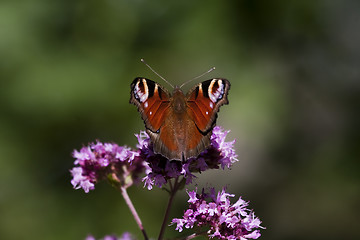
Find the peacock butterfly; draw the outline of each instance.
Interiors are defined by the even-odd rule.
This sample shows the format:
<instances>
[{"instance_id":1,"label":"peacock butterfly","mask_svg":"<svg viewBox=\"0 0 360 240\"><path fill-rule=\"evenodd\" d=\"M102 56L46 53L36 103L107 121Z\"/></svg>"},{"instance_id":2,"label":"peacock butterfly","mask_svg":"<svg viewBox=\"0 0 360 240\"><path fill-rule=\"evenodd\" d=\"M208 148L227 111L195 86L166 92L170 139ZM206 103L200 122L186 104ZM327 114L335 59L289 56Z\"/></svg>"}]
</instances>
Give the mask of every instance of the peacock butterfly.
<instances>
[{"instance_id":1,"label":"peacock butterfly","mask_svg":"<svg viewBox=\"0 0 360 240\"><path fill-rule=\"evenodd\" d=\"M131 85L131 93L130 103L136 105L145 124L146 130L153 144L154 153L158 153L169 159L181 160L183 161L191 157L195 157L209 146L212 130L216 123L217 116L220 106L228 103L227 95L230 88L230 82L225 79L217 78L204 81L196 85L185 95L179 87L175 87L172 95L164 88L154 81L144 78L135 78Z\"/></svg>"}]
</instances>

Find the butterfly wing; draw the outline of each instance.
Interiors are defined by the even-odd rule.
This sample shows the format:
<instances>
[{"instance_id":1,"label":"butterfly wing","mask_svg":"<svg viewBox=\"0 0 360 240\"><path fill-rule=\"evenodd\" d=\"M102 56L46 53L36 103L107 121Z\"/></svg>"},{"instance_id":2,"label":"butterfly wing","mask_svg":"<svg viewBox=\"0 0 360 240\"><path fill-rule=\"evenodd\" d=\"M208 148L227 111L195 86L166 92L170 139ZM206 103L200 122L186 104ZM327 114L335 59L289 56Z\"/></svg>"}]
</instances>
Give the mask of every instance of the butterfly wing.
<instances>
[{"instance_id":1,"label":"butterfly wing","mask_svg":"<svg viewBox=\"0 0 360 240\"><path fill-rule=\"evenodd\" d=\"M130 102L131 103L137 106L138 110L139 111L147 129L148 129L152 132L159 132L160 128L164 121L167 115L168 110L170 105L169 106L170 95L168 91L155 82L145 78L135 78L131 85Z\"/></svg>"},{"instance_id":2,"label":"butterfly wing","mask_svg":"<svg viewBox=\"0 0 360 240\"><path fill-rule=\"evenodd\" d=\"M214 126L216 122L217 117L217 113L221 106L228 103L227 95L231 85L227 79L211 79L200 83L191 90L189 92L187 95L188 114L194 122L200 132L204 135L211 131Z\"/></svg>"}]
</instances>

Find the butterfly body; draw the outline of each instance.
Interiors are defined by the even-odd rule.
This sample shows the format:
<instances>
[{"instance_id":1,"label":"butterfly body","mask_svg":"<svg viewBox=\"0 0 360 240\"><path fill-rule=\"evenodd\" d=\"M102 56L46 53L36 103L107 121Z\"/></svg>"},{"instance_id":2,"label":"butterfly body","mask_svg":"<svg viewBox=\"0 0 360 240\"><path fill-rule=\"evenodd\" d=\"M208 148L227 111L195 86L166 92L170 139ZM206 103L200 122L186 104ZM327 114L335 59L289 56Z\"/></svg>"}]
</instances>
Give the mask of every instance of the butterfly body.
<instances>
[{"instance_id":1,"label":"butterfly body","mask_svg":"<svg viewBox=\"0 0 360 240\"><path fill-rule=\"evenodd\" d=\"M205 81L197 85L185 95L179 87L175 87L172 96L167 90L151 80L143 78L136 78L131 85L131 94L130 103L136 105L145 123L146 130L150 137L153 144L154 153L159 153L169 159L185 160L191 157L195 157L209 146L212 129L215 126L218 110L221 105L228 103L227 96L230 85L229 81L222 79L214 79Z\"/></svg>"}]
</instances>

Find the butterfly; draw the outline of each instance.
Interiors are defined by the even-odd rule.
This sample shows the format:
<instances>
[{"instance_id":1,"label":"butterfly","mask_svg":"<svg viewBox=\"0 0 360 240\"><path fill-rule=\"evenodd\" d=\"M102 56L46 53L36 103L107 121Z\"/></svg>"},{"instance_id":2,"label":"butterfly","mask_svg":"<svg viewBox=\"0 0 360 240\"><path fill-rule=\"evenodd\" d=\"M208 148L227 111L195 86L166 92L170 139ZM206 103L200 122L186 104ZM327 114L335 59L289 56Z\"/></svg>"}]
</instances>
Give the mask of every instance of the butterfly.
<instances>
[{"instance_id":1,"label":"butterfly","mask_svg":"<svg viewBox=\"0 0 360 240\"><path fill-rule=\"evenodd\" d=\"M179 87L175 87L172 94L167 90L154 81L144 78L139 77L134 79L131 85L131 92L130 103L136 105L145 124L146 131L150 137L153 147L154 152L160 154L169 159L180 160L184 161L192 157L196 157L210 145L210 138L212 134L212 130L216 123L217 113L222 105L228 104L227 96L231 85L228 80L220 78L216 78L204 81L196 85L185 95Z\"/></svg>"}]
</instances>

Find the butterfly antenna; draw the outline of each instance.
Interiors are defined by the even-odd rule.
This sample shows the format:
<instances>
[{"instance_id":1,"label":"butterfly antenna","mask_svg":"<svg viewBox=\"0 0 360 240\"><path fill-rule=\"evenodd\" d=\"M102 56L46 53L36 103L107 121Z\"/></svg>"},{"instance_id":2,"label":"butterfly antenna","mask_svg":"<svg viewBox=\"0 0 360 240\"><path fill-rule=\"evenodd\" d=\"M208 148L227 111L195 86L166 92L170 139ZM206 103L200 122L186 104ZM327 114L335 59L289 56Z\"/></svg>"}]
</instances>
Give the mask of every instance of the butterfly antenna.
<instances>
[{"instance_id":1,"label":"butterfly antenna","mask_svg":"<svg viewBox=\"0 0 360 240\"><path fill-rule=\"evenodd\" d=\"M207 71L196 77L187 81L180 86L180 88L184 86L184 85L189 83L190 82L203 76L213 71L214 69L215 71L215 67L210 68L208 71Z\"/></svg>"},{"instance_id":2,"label":"butterfly antenna","mask_svg":"<svg viewBox=\"0 0 360 240\"><path fill-rule=\"evenodd\" d=\"M141 62L145 64L149 69L159 77L165 82L171 86L173 89L174 87L174 86L159 74L149 65L146 63L144 59L141 59Z\"/></svg>"}]
</instances>

